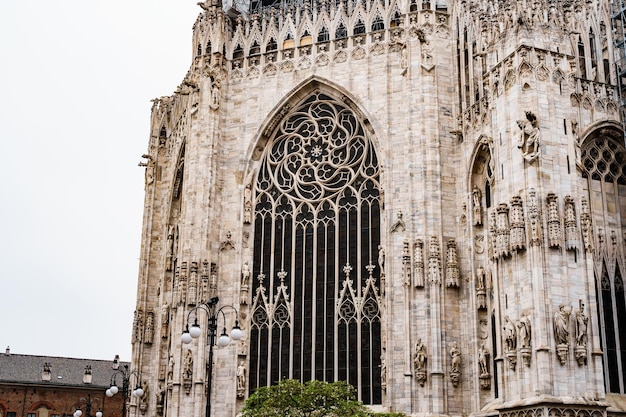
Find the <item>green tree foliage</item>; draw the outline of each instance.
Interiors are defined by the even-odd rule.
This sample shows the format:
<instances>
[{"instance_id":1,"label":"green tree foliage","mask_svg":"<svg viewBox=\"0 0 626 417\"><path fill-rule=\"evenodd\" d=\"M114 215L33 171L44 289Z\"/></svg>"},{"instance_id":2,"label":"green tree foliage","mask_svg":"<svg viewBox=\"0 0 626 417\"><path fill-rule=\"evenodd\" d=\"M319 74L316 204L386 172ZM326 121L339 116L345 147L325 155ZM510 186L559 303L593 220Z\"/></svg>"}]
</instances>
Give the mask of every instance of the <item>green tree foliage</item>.
<instances>
[{"instance_id":1,"label":"green tree foliage","mask_svg":"<svg viewBox=\"0 0 626 417\"><path fill-rule=\"evenodd\" d=\"M356 400L356 392L354 387L344 381L330 383L319 381L310 381L303 384L296 380L282 380L276 385L268 387L260 387L248 398L242 412L242 417L341 417L400 416L404 414L372 413L360 402Z\"/></svg>"}]
</instances>

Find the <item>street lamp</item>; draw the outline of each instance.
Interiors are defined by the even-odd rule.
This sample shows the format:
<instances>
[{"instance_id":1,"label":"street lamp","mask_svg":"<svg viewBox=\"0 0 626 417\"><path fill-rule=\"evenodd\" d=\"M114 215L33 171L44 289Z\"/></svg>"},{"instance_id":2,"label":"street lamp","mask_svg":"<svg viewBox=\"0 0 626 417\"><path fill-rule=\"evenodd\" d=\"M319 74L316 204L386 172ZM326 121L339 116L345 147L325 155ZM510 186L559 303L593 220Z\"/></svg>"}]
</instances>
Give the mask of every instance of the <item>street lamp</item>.
<instances>
[{"instance_id":1,"label":"street lamp","mask_svg":"<svg viewBox=\"0 0 626 417\"><path fill-rule=\"evenodd\" d=\"M221 347L229 346L231 340L238 341L244 336L238 322L238 311L233 305L225 305L216 310L219 297L212 297L205 303L200 304L188 312L186 327L181 337L182 343L187 344L191 343L193 339L199 338L202 332L198 320L198 310L204 310L207 314L207 343L209 347L209 357L206 364L207 382L207 388L206 417L210 417L211 413L211 397L212 379L213 357L213 349L218 328L217 324L219 315L221 314L224 324L222 333L217 340L217 345ZM225 309L233 310L236 316L235 323L229 336L226 331L226 322ZM190 316L193 312L195 316L194 323L189 327Z\"/></svg>"},{"instance_id":2,"label":"street lamp","mask_svg":"<svg viewBox=\"0 0 626 417\"><path fill-rule=\"evenodd\" d=\"M120 369L119 364L119 356L116 355L113 364L114 373L111 375L110 386L105 392L107 397L111 397L117 394L120 390L117 384L117 375L121 376L122 382L122 386L121 390L123 398L122 403L123 401L122 417L126 417L127 408L126 407L130 384L130 378L135 375L137 382L136 388L132 390L131 395L139 398L144 395L144 391L141 385L141 374L137 371L130 371L128 365L124 365L123 369ZM95 417L102 417L102 415L98 416ZM81 417L80 415L75 417Z\"/></svg>"},{"instance_id":3,"label":"street lamp","mask_svg":"<svg viewBox=\"0 0 626 417\"><path fill-rule=\"evenodd\" d=\"M85 408L86 417L94 417L91 415L92 405L90 394L88 394L86 399L84 398L80 398L79 403L85 403L84 407L77 407L72 417L81 417L83 414L82 408ZM102 412L99 408L95 415L95 417L104 417ZM100 400L95 397L94 401L100 402Z\"/></svg>"}]
</instances>

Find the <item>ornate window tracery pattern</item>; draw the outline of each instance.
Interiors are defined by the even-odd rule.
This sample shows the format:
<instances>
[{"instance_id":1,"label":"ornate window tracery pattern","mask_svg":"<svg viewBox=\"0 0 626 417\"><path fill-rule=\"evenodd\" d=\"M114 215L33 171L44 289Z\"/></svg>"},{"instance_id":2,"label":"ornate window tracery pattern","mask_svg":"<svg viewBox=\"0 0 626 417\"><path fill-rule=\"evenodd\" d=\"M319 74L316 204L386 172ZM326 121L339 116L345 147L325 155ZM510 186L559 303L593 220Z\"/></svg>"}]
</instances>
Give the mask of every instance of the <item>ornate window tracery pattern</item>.
<instances>
[{"instance_id":1,"label":"ornate window tracery pattern","mask_svg":"<svg viewBox=\"0 0 626 417\"><path fill-rule=\"evenodd\" d=\"M255 187L255 226L253 271L254 281L251 308L249 390L273 384L284 378L333 381L346 380L357 388L359 399L367 404L380 404L382 400L380 367L381 347L381 307L378 266L374 266L380 240L380 193L378 161L371 141L356 114L342 103L318 91L296 107L280 124L263 157Z\"/></svg>"}]
</instances>

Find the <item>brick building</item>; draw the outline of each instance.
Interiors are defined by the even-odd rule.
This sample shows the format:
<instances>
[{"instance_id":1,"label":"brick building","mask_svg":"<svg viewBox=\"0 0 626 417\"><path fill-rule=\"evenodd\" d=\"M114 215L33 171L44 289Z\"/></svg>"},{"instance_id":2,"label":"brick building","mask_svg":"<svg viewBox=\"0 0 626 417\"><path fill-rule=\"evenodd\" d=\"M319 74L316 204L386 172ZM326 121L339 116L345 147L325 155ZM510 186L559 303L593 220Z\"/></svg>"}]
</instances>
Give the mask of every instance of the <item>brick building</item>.
<instances>
[{"instance_id":1,"label":"brick building","mask_svg":"<svg viewBox=\"0 0 626 417\"><path fill-rule=\"evenodd\" d=\"M122 381L121 373L112 369L113 361L13 354L7 347L5 354L0 354L0 417L63 417L72 416L77 409L81 409L84 417L93 417L100 410L103 417L122 417L123 399L121 392L114 396L108 398L104 392L109 388L113 375L121 391ZM120 369L124 370L130 363L120 362Z\"/></svg>"},{"instance_id":2,"label":"brick building","mask_svg":"<svg viewBox=\"0 0 626 417\"><path fill-rule=\"evenodd\" d=\"M203 0L191 33L191 67L172 95L153 100L148 148L145 157L145 205L132 360L155 395L148 399L147 412L168 416L236 416L253 390L286 378L349 381L356 389L360 400L377 410L400 411L413 416L605 416L623 414L626 385L626 162L623 109L626 73L625 2L604 0ZM245 337L232 346L207 349L207 325L230 329L237 317ZM202 336L183 345L180 335L190 329Z\"/></svg>"}]
</instances>

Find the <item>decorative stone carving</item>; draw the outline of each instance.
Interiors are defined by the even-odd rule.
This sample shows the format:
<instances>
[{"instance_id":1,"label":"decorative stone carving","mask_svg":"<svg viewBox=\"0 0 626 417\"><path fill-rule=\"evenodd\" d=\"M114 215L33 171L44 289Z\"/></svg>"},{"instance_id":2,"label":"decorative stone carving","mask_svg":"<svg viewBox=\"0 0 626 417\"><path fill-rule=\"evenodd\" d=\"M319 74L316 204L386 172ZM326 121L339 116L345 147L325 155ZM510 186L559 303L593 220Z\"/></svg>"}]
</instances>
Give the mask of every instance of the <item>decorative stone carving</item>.
<instances>
[{"instance_id":1,"label":"decorative stone carving","mask_svg":"<svg viewBox=\"0 0 626 417\"><path fill-rule=\"evenodd\" d=\"M540 133L536 116L531 112L525 111L526 120L518 120L517 123L521 131L518 142L518 146L522 151L523 158L527 161L530 162L534 161L540 153Z\"/></svg>"},{"instance_id":2,"label":"decorative stone carving","mask_svg":"<svg viewBox=\"0 0 626 417\"><path fill-rule=\"evenodd\" d=\"M510 231L508 213L509 215L509 208L505 203L501 203L496 210L497 214L496 221L496 237L495 258L507 258L510 254Z\"/></svg>"},{"instance_id":3,"label":"decorative stone carving","mask_svg":"<svg viewBox=\"0 0 626 417\"><path fill-rule=\"evenodd\" d=\"M186 299L187 305L191 306L196 305L197 298L198 276L198 262L191 262L189 282L188 286L187 295Z\"/></svg>"},{"instance_id":4,"label":"decorative stone carving","mask_svg":"<svg viewBox=\"0 0 626 417\"><path fill-rule=\"evenodd\" d=\"M413 358L413 360L416 378L418 382L423 387L427 378L426 369L427 355L426 348L422 342L421 338L418 338L415 347Z\"/></svg>"},{"instance_id":5,"label":"decorative stone carving","mask_svg":"<svg viewBox=\"0 0 626 417\"><path fill-rule=\"evenodd\" d=\"M378 265L380 270L380 274L382 278L385 274L385 268L384 270L385 262L385 250L383 246L382 245L378 245Z\"/></svg>"},{"instance_id":6,"label":"decorative stone carving","mask_svg":"<svg viewBox=\"0 0 626 417\"><path fill-rule=\"evenodd\" d=\"M450 350L451 363L451 367L450 378L452 383L454 387L458 386L460 380L461 372L460 373L461 353L457 342L454 342Z\"/></svg>"},{"instance_id":7,"label":"decorative stone carving","mask_svg":"<svg viewBox=\"0 0 626 417\"><path fill-rule=\"evenodd\" d=\"M496 259L499 257L496 253L497 242L496 219L496 210L491 210L489 218L489 232L487 246L488 244L488 254L490 259Z\"/></svg>"},{"instance_id":8,"label":"decorative stone carving","mask_svg":"<svg viewBox=\"0 0 626 417\"><path fill-rule=\"evenodd\" d=\"M504 332L505 354L509 362L510 369L514 371L516 366L517 360L517 334L515 326L509 318L509 316L505 316Z\"/></svg>"},{"instance_id":9,"label":"decorative stone carving","mask_svg":"<svg viewBox=\"0 0 626 417\"><path fill-rule=\"evenodd\" d=\"M424 286L425 279L424 275L425 271L424 259L423 242L421 239L416 239L414 247L414 284L416 288L423 288Z\"/></svg>"},{"instance_id":10,"label":"decorative stone carving","mask_svg":"<svg viewBox=\"0 0 626 417\"><path fill-rule=\"evenodd\" d=\"M554 248L560 248L561 244L561 225L560 220L557 200L557 196L553 193L549 193L547 196L547 214L548 236L548 243L549 247Z\"/></svg>"},{"instance_id":11,"label":"decorative stone carving","mask_svg":"<svg viewBox=\"0 0 626 417\"><path fill-rule=\"evenodd\" d=\"M225 240L221 243L220 248L221 251L228 250L234 250L235 248L235 244L233 240L232 241L232 236L231 231L227 231L226 236L226 240Z\"/></svg>"},{"instance_id":12,"label":"decorative stone carving","mask_svg":"<svg viewBox=\"0 0 626 417\"><path fill-rule=\"evenodd\" d=\"M520 346L519 350L523 361L528 368L530 365L532 353L531 348L531 339L532 335L531 330L531 323L528 312L523 312L518 322L517 323Z\"/></svg>"},{"instance_id":13,"label":"decorative stone carving","mask_svg":"<svg viewBox=\"0 0 626 417\"><path fill-rule=\"evenodd\" d=\"M200 302L205 303L209 300L210 296L209 285L209 269L208 260L203 260L202 264L200 288Z\"/></svg>"},{"instance_id":14,"label":"decorative stone carving","mask_svg":"<svg viewBox=\"0 0 626 417\"><path fill-rule=\"evenodd\" d=\"M586 251L589 252L593 250L592 231L592 226L591 217L587 200L583 198L581 202L581 227L582 231L583 243Z\"/></svg>"},{"instance_id":15,"label":"decorative stone carving","mask_svg":"<svg viewBox=\"0 0 626 417\"><path fill-rule=\"evenodd\" d=\"M447 244L447 249L446 276L446 283L447 287L459 288L459 277L459 269L457 249L456 242L454 239L450 239Z\"/></svg>"},{"instance_id":16,"label":"decorative stone carving","mask_svg":"<svg viewBox=\"0 0 626 417\"><path fill-rule=\"evenodd\" d=\"M587 340L588 322L589 318L584 311L584 305L580 299L579 301L579 308L576 312L575 316L576 320L576 344L574 351L577 362L579 366L587 365Z\"/></svg>"},{"instance_id":17,"label":"decorative stone carving","mask_svg":"<svg viewBox=\"0 0 626 417\"><path fill-rule=\"evenodd\" d=\"M132 343L140 342L142 339L144 319L142 310L135 310L134 315L131 344Z\"/></svg>"},{"instance_id":18,"label":"decorative stone carving","mask_svg":"<svg viewBox=\"0 0 626 417\"><path fill-rule=\"evenodd\" d=\"M537 197L536 190L531 188L528 193L528 212L529 226L530 246L537 246L541 244L542 240L542 232L540 211L539 204Z\"/></svg>"},{"instance_id":19,"label":"decorative stone carving","mask_svg":"<svg viewBox=\"0 0 626 417\"><path fill-rule=\"evenodd\" d=\"M574 201L571 196L567 195L564 199L565 206L564 210L565 242L565 250L576 250L578 247L578 231L576 218Z\"/></svg>"},{"instance_id":20,"label":"decorative stone carving","mask_svg":"<svg viewBox=\"0 0 626 417\"><path fill-rule=\"evenodd\" d=\"M144 392L142 396L140 397L139 402L139 409L142 415L145 415L148 409L149 395L149 387L147 383L148 382L143 381L142 384L142 388Z\"/></svg>"},{"instance_id":21,"label":"decorative stone carving","mask_svg":"<svg viewBox=\"0 0 626 417\"><path fill-rule=\"evenodd\" d=\"M380 363L381 375L381 387L383 391L386 391L387 383L387 371L384 351L385 353L384 347L383 349L383 353L380 357L381 365Z\"/></svg>"},{"instance_id":22,"label":"decorative stone carving","mask_svg":"<svg viewBox=\"0 0 626 417\"><path fill-rule=\"evenodd\" d=\"M409 248L409 242L407 238L403 242L402 264L403 278L403 285L408 289L411 284L411 264Z\"/></svg>"},{"instance_id":23,"label":"decorative stone carving","mask_svg":"<svg viewBox=\"0 0 626 417\"><path fill-rule=\"evenodd\" d=\"M479 372L480 370L479 377L480 385L481 389L486 390L490 388L491 376L489 370L489 351L485 347L483 342L478 351L478 358Z\"/></svg>"},{"instance_id":24,"label":"decorative stone carving","mask_svg":"<svg viewBox=\"0 0 626 417\"><path fill-rule=\"evenodd\" d=\"M522 200L518 195L511 198L511 207L509 219L510 221L510 246L512 251L520 251L526 249L526 235L524 215L522 204Z\"/></svg>"},{"instance_id":25,"label":"decorative stone carving","mask_svg":"<svg viewBox=\"0 0 626 417\"><path fill-rule=\"evenodd\" d=\"M474 226L482 226L483 222L482 194L481 190L475 185L472 192L473 222Z\"/></svg>"},{"instance_id":26,"label":"decorative stone carving","mask_svg":"<svg viewBox=\"0 0 626 417\"><path fill-rule=\"evenodd\" d=\"M487 308L486 297L485 276L485 272L482 266L478 266L476 270L475 279L475 285L477 300L477 310L484 310Z\"/></svg>"},{"instance_id":27,"label":"decorative stone carving","mask_svg":"<svg viewBox=\"0 0 626 417\"><path fill-rule=\"evenodd\" d=\"M553 321L554 333L557 354L559 358L561 365L565 365L567 361L567 356L569 349L569 317L572 309L561 304L558 310L554 315Z\"/></svg>"},{"instance_id":28,"label":"decorative stone carving","mask_svg":"<svg viewBox=\"0 0 626 417\"><path fill-rule=\"evenodd\" d=\"M397 215L397 219L395 223L392 226L390 230L391 233L400 232L402 232L406 230L406 228L405 224L403 220L403 215L402 211L398 211Z\"/></svg>"},{"instance_id":29,"label":"decorative stone carving","mask_svg":"<svg viewBox=\"0 0 626 417\"><path fill-rule=\"evenodd\" d=\"M156 394L156 409L157 415L163 415L164 404L165 404L166 391L160 383L158 392Z\"/></svg>"},{"instance_id":30,"label":"decorative stone carving","mask_svg":"<svg viewBox=\"0 0 626 417\"><path fill-rule=\"evenodd\" d=\"M188 349L185 356L183 368L183 386L186 394L189 395L191 390L192 385L193 373L193 357L192 350Z\"/></svg>"},{"instance_id":31,"label":"decorative stone carving","mask_svg":"<svg viewBox=\"0 0 626 417\"><path fill-rule=\"evenodd\" d=\"M429 278L431 283L439 285L441 282L441 262L440 255L439 242L436 236L431 236L430 239L429 249L428 268Z\"/></svg>"},{"instance_id":32,"label":"decorative stone carving","mask_svg":"<svg viewBox=\"0 0 626 417\"><path fill-rule=\"evenodd\" d=\"M144 343L148 344L152 344L153 343L154 335L154 312L150 311L148 311L146 315L146 321L144 339Z\"/></svg>"}]
</instances>

